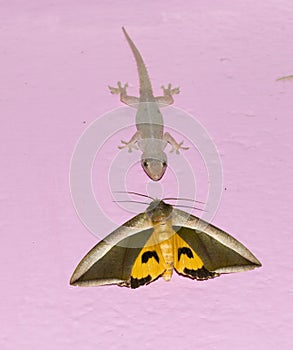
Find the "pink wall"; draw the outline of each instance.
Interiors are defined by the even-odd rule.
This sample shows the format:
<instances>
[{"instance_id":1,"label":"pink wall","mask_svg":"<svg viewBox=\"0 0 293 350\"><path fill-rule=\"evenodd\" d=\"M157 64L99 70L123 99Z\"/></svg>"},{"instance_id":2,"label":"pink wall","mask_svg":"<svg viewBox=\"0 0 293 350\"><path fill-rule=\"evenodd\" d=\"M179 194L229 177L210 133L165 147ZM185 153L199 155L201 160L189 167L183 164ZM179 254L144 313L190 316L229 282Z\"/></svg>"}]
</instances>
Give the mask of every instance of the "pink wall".
<instances>
[{"instance_id":1,"label":"pink wall","mask_svg":"<svg viewBox=\"0 0 293 350\"><path fill-rule=\"evenodd\" d=\"M244 0L131 2L127 1L48 1L25 0L2 2L0 17L1 67L0 71L1 155L1 280L0 349L84 350L103 349L151 349L157 348L179 349L232 349L243 350L292 349L292 264L292 209L288 202L292 196L292 131L293 81L275 81L282 76L293 74L292 44L293 24L293 6L290 0ZM69 287L69 279L77 263L99 239L90 233L79 220L72 203L68 184L70 160L78 138L92 121L120 105L118 98L108 93L107 86L121 80L132 84L132 92L137 91L137 77L133 59L121 31L122 24L126 27L146 60L156 93L161 84L170 82L181 87L181 94L177 96L175 105L194 115L208 131L219 151L223 168L223 192L220 205L211 222L231 233L253 251L263 264L262 269L222 277L203 283L175 276L170 283L160 281L134 291L114 286L85 289ZM120 137L108 143L96 157L94 184L98 201L113 222L111 229L134 215L112 203L109 188L99 185L99 177L106 178L108 162L117 155ZM146 192L147 179L137 164L133 171L136 176L127 185L129 189ZM171 186L176 177L170 169L160 185L168 195L177 195ZM199 162L193 161L194 173L201 191ZM100 237L111 231L102 219ZM120 169L116 178L124 177L125 169ZM127 129L123 134L129 137L132 131ZM135 161L140 157L137 153L131 156ZM184 157L197 156L191 152Z\"/></svg>"}]
</instances>

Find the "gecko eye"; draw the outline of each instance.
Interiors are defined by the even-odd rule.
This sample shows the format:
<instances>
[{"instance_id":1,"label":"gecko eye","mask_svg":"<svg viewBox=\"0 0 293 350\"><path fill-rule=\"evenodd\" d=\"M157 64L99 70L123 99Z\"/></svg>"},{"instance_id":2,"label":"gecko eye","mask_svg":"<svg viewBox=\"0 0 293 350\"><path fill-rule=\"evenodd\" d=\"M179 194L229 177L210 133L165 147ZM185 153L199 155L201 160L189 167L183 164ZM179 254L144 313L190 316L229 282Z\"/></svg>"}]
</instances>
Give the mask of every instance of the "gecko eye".
<instances>
[{"instance_id":1,"label":"gecko eye","mask_svg":"<svg viewBox=\"0 0 293 350\"><path fill-rule=\"evenodd\" d=\"M148 167L149 163L146 161L143 162L144 167Z\"/></svg>"},{"instance_id":2,"label":"gecko eye","mask_svg":"<svg viewBox=\"0 0 293 350\"><path fill-rule=\"evenodd\" d=\"M167 163L165 161L162 163L164 168L165 167L167 166Z\"/></svg>"}]
</instances>

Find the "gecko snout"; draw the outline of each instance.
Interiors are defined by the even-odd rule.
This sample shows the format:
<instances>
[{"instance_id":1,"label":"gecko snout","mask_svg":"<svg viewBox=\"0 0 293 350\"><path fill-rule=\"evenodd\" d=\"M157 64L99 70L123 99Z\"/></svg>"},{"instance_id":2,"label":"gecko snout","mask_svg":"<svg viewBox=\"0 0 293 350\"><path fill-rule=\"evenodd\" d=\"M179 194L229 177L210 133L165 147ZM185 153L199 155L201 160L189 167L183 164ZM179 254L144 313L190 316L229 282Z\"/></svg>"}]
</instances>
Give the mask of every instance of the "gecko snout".
<instances>
[{"instance_id":1,"label":"gecko snout","mask_svg":"<svg viewBox=\"0 0 293 350\"><path fill-rule=\"evenodd\" d=\"M150 158L148 159L142 159L141 163L142 167L147 175L154 181L159 181L163 176L165 172L167 167L167 162L164 160L162 160Z\"/></svg>"}]
</instances>

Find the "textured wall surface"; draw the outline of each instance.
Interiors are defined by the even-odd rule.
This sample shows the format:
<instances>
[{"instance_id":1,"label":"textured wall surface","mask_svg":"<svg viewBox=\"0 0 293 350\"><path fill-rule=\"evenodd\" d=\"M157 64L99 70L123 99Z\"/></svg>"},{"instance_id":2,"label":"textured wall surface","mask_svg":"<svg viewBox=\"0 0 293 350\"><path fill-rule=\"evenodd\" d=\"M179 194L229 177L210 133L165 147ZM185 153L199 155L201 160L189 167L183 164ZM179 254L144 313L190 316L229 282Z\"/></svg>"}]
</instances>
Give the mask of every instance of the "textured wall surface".
<instances>
[{"instance_id":1,"label":"textured wall surface","mask_svg":"<svg viewBox=\"0 0 293 350\"><path fill-rule=\"evenodd\" d=\"M234 349L241 350L292 349L292 264L292 187L293 183L292 140L293 81L275 81L280 77L293 74L292 40L293 28L293 5L291 0L221 0L211 1L201 0L180 2L172 0L155 2L114 1L24 0L1 2L0 20L1 62L0 76L1 154L1 252L0 256L1 278L0 348L4 350L29 349L55 350L132 349ZM69 186L69 170L72 153L79 137L92 121L120 105L118 97L110 95L107 86L119 80L130 82L132 94L137 91L137 74L133 58L121 31L122 24L126 27L147 62L156 94L161 84L170 82L181 87L181 94L177 96L175 106L184 109L196 117L208 131L221 156L224 180L221 202L211 222L230 233L246 245L263 262L263 267L254 271L225 276L203 283L175 276L170 283L159 280L149 286L133 290L114 286L85 289L69 286L69 279L77 263L98 240L110 232L101 218L99 238L91 234L80 221L72 203ZM107 179L108 165L118 152L120 137L108 142L103 151L97 154L93 182L97 199L105 212L113 220L112 229L134 215L113 203L109 187L100 184ZM145 193L148 180L137 163L129 172L126 188ZM162 182L153 188L174 196L172 184L176 176L168 170ZM195 155L193 165L200 193L200 173ZM125 130L123 138L129 138L133 130ZM117 173L117 178L125 175L122 167ZM193 154L191 150L183 155L190 158ZM128 156L139 159L139 152ZM172 169L179 174L182 169Z\"/></svg>"}]
</instances>

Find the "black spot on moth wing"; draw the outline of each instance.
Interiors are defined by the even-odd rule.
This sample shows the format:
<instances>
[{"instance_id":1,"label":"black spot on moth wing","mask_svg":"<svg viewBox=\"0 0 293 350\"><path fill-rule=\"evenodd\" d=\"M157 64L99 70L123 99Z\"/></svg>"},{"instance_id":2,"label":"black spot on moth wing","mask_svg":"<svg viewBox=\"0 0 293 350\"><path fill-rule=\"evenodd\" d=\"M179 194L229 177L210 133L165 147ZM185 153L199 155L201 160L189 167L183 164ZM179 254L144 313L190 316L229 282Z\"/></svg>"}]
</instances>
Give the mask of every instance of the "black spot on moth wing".
<instances>
[{"instance_id":1,"label":"black spot on moth wing","mask_svg":"<svg viewBox=\"0 0 293 350\"><path fill-rule=\"evenodd\" d=\"M132 289L135 289L150 282L151 282L152 278L150 275L146 276L146 277L139 279L131 277L130 285Z\"/></svg>"},{"instance_id":2,"label":"black spot on moth wing","mask_svg":"<svg viewBox=\"0 0 293 350\"><path fill-rule=\"evenodd\" d=\"M179 261L182 254L188 255L186 256L189 258L193 258L193 254L190 248L186 247L181 247L183 248L179 248L178 251L178 261Z\"/></svg>"},{"instance_id":3,"label":"black spot on moth wing","mask_svg":"<svg viewBox=\"0 0 293 350\"><path fill-rule=\"evenodd\" d=\"M199 280L199 281L204 280L205 280L219 276L219 274L212 272L208 271L205 267L202 267L202 268L195 270L185 268L184 271L184 272L188 277Z\"/></svg>"},{"instance_id":4,"label":"black spot on moth wing","mask_svg":"<svg viewBox=\"0 0 293 350\"><path fill-rule=\"evenodd\" d=\"M157 262L159 263L159 259L158 255L156 251L148 251L144 253L143 254L141 258L142 262L143 263L147 263L150 258L154 257Z\"/></svg>"}]
</instances>

